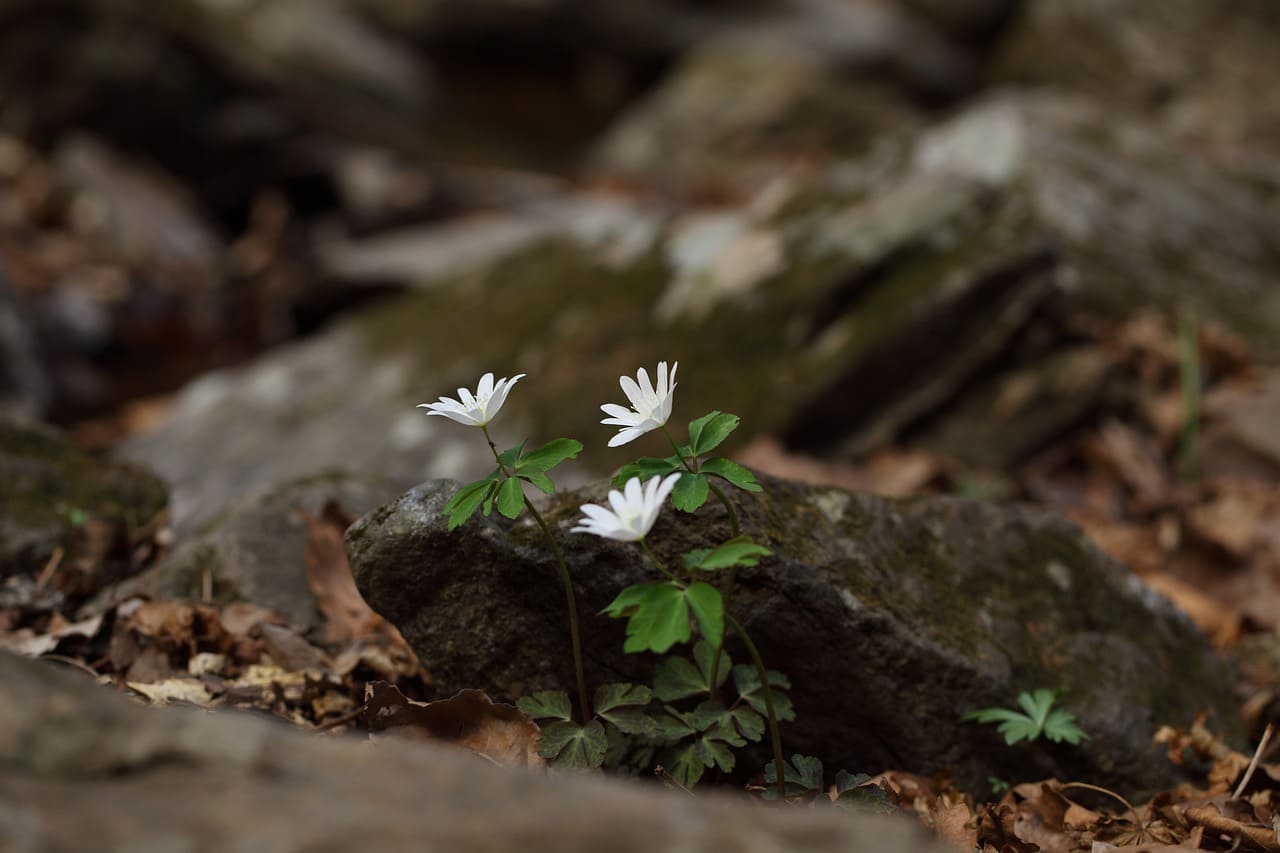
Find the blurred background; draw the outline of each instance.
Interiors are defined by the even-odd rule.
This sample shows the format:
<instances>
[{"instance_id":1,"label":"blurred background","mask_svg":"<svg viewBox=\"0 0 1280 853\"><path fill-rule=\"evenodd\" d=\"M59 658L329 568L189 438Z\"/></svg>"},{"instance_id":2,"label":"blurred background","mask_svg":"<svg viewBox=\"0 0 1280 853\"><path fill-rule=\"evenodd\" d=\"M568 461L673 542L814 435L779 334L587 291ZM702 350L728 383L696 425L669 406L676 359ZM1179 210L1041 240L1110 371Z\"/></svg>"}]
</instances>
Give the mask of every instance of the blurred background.
<instances>
[{"instance_id":1,"label":"blurred background","mask_svg":"<svg viewBox=\"0 0 1280 853\"><path fill-rule=\"evenodd\" d=\"M111 449L160 473L170 488L174 526L193 531L241 494L336 468L380 477L399 489L433 476L469 477L484 472L486 448L463 430L412 408L492 371L527 374L495 428L501 441L571 435L589 445L574 478L603 476L631 457L606 450L598 404L621 399L616 377L662 360L680 360L679 420L717 408L744 416L733 454L763 471L901 496L943 491L1040 502L1071 514L1104 547L1168 590L1224 645L1280 617L1280 380L1269 368L1280 354L1280 4L1266 0L298 0L0 0L0 410L59 425L88 450Z\"/></svg>"}]
</instances>

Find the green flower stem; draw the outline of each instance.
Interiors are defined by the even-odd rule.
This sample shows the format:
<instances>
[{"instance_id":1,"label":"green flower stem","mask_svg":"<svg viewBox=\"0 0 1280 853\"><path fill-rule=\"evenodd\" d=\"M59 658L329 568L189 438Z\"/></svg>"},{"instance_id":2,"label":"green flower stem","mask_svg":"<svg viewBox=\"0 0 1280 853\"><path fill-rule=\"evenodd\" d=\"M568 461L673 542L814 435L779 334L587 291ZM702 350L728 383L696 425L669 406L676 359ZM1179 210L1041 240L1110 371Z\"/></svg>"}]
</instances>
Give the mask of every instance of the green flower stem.
<instances>
[{"instance_id":1,"label":"green flower stem","mask_svg":"<svg viewBox=\"0 0 1280 853\"><path fill-rule=\"evenodd\" d=\"M679 579L662 564L650 549L645 539L643 538L637 540L643 552L658 569L671 580L678 583Z\"/></svg>"},{"instance_id":2,"label":"green flower stem","mask_svg":"<svg viewBox=\"0 0 1280 853\"><path fill-rule=\"evenodd\" d=\"M752 659L761 680L773 750L777 790L780 803L785 802L785 764L780 733L774 707L772 693L767 671L758 650L740 623L732 616L726 613L725 618L744 643Z\"/></svg>"},{"instance_id":3,"label":"green flower stem","mask_svg":"<svg viewBox=\"0 0 1280 853\"><path fill-rule=\"evenodd\" d=\"M725 508L731 525L732 536L736 538L742 534L737 513L725 493L708 479L708 487ZM710 688L710 698L715 701L718 697L717 679L723 650L723 636L715 648L712 658ZM691 460L686 460L680 451L679 446L664 424L661 429L684 467L691 473L697 473L696 456ZM726 610L736 577L736 568L730 574L722 593Z\"/></svg>"},{"instance_id":4,"label":"green flower stem","mask_svg":"<svg viewBox=\"0 0 1280 853\"><path fill-rule=\"evenodd\" d=\"M588 694L586 690L578 616L572 581L561 550L545 520L528 499L524 496L524 505L537 523L554 555L564 590L569 618L572 651L580 708L584 725L592 719ZM481 426L482 431L503 474L509 478L511 474L503 462L486 426Z\"/></svg>"},{"instance_id":5,"label":"green flower stem","mask_svg":"<svg viewBox=\"0 0 1280 853\"><path fill-rule=\"evenodd\" d=\"M726 510L730 521L732 533L735 538L740 535L740 526L736 512L724 492L708 480L709 489L718 499ZM678 444L664 424L660 428L668 440L681 464L691 473L698 474L697 457L686 459L681 452Z\"/></svg>"}]
</instances>

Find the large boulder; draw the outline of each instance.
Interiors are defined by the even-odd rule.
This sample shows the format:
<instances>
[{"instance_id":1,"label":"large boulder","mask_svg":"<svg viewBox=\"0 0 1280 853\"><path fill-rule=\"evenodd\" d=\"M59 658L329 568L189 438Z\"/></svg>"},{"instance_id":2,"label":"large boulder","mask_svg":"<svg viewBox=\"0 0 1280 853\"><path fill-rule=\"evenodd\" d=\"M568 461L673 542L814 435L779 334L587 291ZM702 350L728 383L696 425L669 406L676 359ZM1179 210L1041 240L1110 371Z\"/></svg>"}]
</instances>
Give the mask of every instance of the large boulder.
<instances>
[{"instance_id":1,"label":"large boulder","mask_svg":"<svg viewBox=\"0 0 1280 853\"><path fill-rule=\"evenodd\" d=\"M1159 724L1185 725L1200 711L1212 709L1229 729L1235 714L1227 670L1182 613L1088 543L1078 530L1055 514L949 498L897 502L766 478L764 494L737 500L744 528L775 551L756 568L740 570L731 605L769 664L790 676L798 719L783 728L788 750L816 755L828 766L872 773L890 767L925 773L947 771L975 791L991 776L1020 779L1057 775L1130 789L1169 784L1176 771L1149 743ZM479 517L450 534L441 508L456 488L450 481L431 481L358 521L346 534L355 581L368 602L401 630L443 690L474 686L504 697L573 684L563 601L549 551L534 524ZM568 531L582 502L604 497L598 487L558 494L542 512L560 540L579 597L588 682L648 680L654 660L622 653L622 625L598 614L623 587L654 576L635 547ZM1018 693L1038 688L1062 688L1090 739L1079 745L1006 749L990 727L961 723L964 711L1011 704ZM724 511L713 507L692 516L667 510L649 539L660 558L674 564L685 551L729 538ZM746 655L731 642L728 648L739 661Z\"/></svg>"},{"instance_id":2,"label":"large boulder","mask_svg":"<svg viewBox=\"0 0 1280 853\"><path fill-rule=\"evenodd\" d=\"M168 850L391 851L414 849L488 851L644 851L673 848L699 853L725 850L822 853L942 853L910 820L823 811L765 809L715 796L692 799L631 783L503 770L460 749L398 739L380 742L305 734L278 721L246 715L141 707L67 669L2 653L0 671L0 839L13 851L70 851L91 848L104 851Z\"/></svg>"}]
</instances>

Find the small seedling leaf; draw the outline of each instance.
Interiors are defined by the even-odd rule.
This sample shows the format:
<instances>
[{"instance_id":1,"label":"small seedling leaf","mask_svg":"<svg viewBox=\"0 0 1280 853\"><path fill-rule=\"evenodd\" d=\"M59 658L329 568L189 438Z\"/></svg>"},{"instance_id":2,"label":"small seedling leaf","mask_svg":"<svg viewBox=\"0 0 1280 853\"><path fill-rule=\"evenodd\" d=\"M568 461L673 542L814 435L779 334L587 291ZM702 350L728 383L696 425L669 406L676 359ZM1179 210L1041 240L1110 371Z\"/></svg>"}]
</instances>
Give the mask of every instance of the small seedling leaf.
<instances>
[{"instance_id":1,"label":"small seedling leaf","mask_svg":"<svg viewBox=\"0 0 1280 853\"><path fill-rule=\"evenodd\" d=\"M728 541L701 556L691 567L687 558L691 555L686 555L686 568L705 570L715 570L740 566L755 566L760 558L773 553L767 548L755 544L749 535L742 535Z\"/></svg>"}]
</instances>

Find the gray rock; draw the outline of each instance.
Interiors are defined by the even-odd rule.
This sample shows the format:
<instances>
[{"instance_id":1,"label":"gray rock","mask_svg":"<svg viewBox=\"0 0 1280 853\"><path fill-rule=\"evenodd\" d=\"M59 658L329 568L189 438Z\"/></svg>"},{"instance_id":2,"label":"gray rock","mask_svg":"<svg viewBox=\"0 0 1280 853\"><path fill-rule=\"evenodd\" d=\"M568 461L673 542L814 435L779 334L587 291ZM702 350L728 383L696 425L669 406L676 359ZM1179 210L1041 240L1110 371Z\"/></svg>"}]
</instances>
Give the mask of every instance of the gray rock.
<instances>
[{"instance_id":1,"label":"gray rock","mask_svg":"<svg viewBox=\"0 0 1280 853\"><path fill-rule=\"evenodd\" d=\"M1239 168L1245 159L1242 148L1253 148L1268 159L1280 125L1280 100L1274 94L1280 86L1280 54L1274 48L1280 33L1280 8L1268 0L1224 0L1210 4L1196 0L1169 0L1155 5L1139 0L1040 0L1025 3L995 62L995 79L1073 89L1159 124L1163 132L1190 140L1201 154L1216 152L1225 168Z\"/></svg>"},{"instance_id":2,"label":"gray rock","mask_svg":"<svg viewBox=\"0 0 1280 853\"><path fill-rule=\"evenodd\" d=\"M319 514L325 503L334 502L342 512L354 518L391 499L400 490L387 480L335 471L276 484L232 502L199 531L182 539L172 553L156 566L108 590L107 594L86 606L85 613L96 613L134 594L143 593L152 596L211 600L220 603L248 601L278 612L302 631L317 629L324 624L308 581L305 555L309 537L301 513Z\"/></svg>"},{"instance_id":3,"label":"gray rock","mask_svg":"<svg viewBox=\"0 0 1280 853\"><path fill-rule=\"evenodd\" d=\"M0 658L0 840L15 853L85 850L87 838L100 851L178 850L393 851L412 849L487 851L643 851L666 849L705 853L738 850L748 853L943 853L910 819L766 808L713 795L694 800L632 783L500 769L459 749L399 739L379 742L302 733L277 721L231 713L143 708L69 670L4 654Z\"/></svg>"},{"instance_id":4,"label":"gray rock","mask_svg":"<svg viewBox=\"0 0 1280 853\"><path fill-rule=\"evenodd\" d=\"M86 534L125 544L125 557L133 534L155 519L166 508L167 496L163 483L153 474L133 465L107 457L96 457L79 449L54 428L13 419L0 418L0 576L38 573L58 548L64 550L64 566L73 567ZM98 577L85 582L100 583L110 579ZM94 561L110 555L97 554Z\"/></svg>"},{"instance_id":5,"label":"gray rock","mask_svg":"<svg viewBox=\"0 0 1280 853\"><path fill-rule=\"evenodd\" d=\"M817 755L827 767L870 773L891 767L926 773L946 771L970 789L980 790L988 777L1083 779L1128 790L1169 784L1177 770L1149 745L1158 724L1186 725L1201 709L1214 708L1228 728L1235 716L1229 673L1183 614L1090 544L1078 530L1055 514L947 498L897 502L767 478L764 493L736 501L745 532L753 532L776 553L754 569L741 569L731 605L770 665L790 675L798 720L783 727L787 751ZM443 689L474 686L504 697L572 684L564 606L548 550L534 525L478 517L450 535L441 508L456 486L432 480L358 521L348 530L347 545L356 581L367 602L398 627ZM599 488L558 494L542 512L560 539L580 603L588 683L649 679L652 657L622 654L622 625L598 614L624 586L653 577L635 547L568 531L582 502L603 498ZM1011 704L1019 691L1060 687L1090 738L1078 747L1041 744L1009 750L989 727L959 722L962 712ZM676 564L681 553L729 538L724 512L712 506L695 517L666 510L649 539L661 559ZM739 661L746 656L731 641L727 647Z\"/></svg>"},{"instance_id":6,"label":"gray rock","mask_svg":"<svg viewBox=\"0 0 1280 853\"><path fill-rule=\"evenodd\" d=\"M1141 303L1172 309L1186 302L1247 336L1263 355L1280 356L1280 292L1273 285L1274 260L1280 253L1274 205L1254 186L1195 160L1179 145L1083 102L1046 97L1007 97L979 103L947 123L859 158L774 184L743 209L690 212L664 221L642 216L602 235L546 240L351 318L314 338L274 351L245 368L204 377L184 391L167 426L128 444L126 453L161 472L172 483L178 525L196 524L231 497L260 485L342 464L392 477L406 487L433 475L471 479L492 465L485 444L470 430L414 410L414 405L476 382L482 372L528 373L493 428L503 446L567 435L588 445L569 483L608 472L621 461L605 444L597 406L619 397L617 377L663 359L681 361L676 422L719 408L742 416L748 432L779 432L793 448L861 453L913 432L926 420L934 431L962 392L993 374L1021 370L1015 344L1062 307L1124 312ZM1007 445L1026 453L1083 413L1064 406ZM971 445L979 438L947 433L947 447Z\"/></svg>"}]
</instances>

